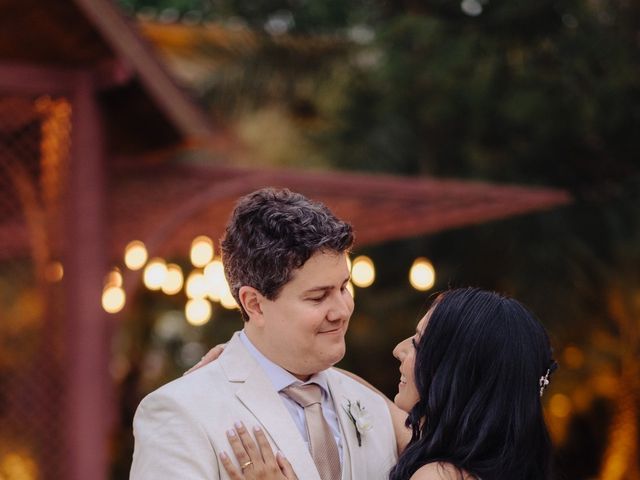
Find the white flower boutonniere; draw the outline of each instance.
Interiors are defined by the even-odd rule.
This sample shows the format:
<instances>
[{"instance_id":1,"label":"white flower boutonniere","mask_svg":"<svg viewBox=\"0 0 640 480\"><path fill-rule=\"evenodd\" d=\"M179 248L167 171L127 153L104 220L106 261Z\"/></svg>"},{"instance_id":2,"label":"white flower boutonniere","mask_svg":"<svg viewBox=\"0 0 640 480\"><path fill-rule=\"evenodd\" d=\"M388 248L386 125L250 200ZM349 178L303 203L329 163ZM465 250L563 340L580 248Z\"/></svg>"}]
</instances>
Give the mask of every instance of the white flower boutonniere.
<instances>
[{"instance_id":1,"label":"white flower boutonniere","mask_svg":"<svg viewBox=\"0 0 640 480\"><path fill-rule=\"evenodd\" d=\"M362 446L362 434L372 429L373 427L373 417L366 411L365 407L361 405L360 401L351 402L351 400L347 400L343 407L343 408L354 425L356 433L356 437L358 442L358 446Z\"/></svg>"}]
</instances>

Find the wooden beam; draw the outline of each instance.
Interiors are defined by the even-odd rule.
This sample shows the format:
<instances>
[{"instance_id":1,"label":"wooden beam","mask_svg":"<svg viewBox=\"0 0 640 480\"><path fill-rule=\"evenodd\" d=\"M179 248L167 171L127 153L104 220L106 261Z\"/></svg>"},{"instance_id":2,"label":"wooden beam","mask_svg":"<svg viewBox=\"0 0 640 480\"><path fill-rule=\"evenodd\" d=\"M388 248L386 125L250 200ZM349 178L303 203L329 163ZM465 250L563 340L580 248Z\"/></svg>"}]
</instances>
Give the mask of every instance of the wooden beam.
<instances>
[{"instance_id":1,"label":"wooden beam","mask_svg":"<svg viewBox=\"0 0 640 480\"><path fill-rule=\"evenodd\" d=\"M5 92L9 95L41 95L45 93L51 95L71 95L77 83L79 76L88 76L93 77L93 83L96 91L105 90L124 85L132 80L134 76L133 69L120 59L114 59L100 63L92 68L81 69L75 68L47 67L35 64L26 63L6 62L0 61L0 93Z\"/></svg>"},{"instance_id":2,"label":"wooden beam","mask_svg":"<svg viewBox=\"0 0 640 480\"><path fill-rule=\"evenodd\" d=\"M77 72L75 69L70 69L51 67L45 67L35 64L0 61L0 89L5 93L15 95L40 95L45 92L52 95L61 94L69 94L75 84Z\"/></svg>"},{"instance_id":3,"label":"wooden beam","mask_svg":"<svg viewBox=\"0 0 640 480\"><path fill-rule=\"evenodd\" d=\"M158 106L187 138L207 139L213 135L212 123L205 117L203 113L194 103L189 101L183 91L179 89L164 67L156 58L155 54L150 45L143 40L134 27L121 13L110 0L74 0L74 2L83 12L101 34L114 51L116 55L131 65Z\"/></svg>"}]
</instances>

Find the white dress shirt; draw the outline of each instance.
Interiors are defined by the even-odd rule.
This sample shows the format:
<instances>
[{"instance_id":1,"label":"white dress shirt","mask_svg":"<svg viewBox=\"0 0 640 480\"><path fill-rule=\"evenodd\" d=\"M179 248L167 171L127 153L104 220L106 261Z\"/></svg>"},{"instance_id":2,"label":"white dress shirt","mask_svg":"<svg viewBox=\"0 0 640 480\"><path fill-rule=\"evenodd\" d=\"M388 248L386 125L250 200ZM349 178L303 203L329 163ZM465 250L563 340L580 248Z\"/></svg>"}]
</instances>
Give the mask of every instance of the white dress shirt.
<instances>
[{"instance_id":1,"label":"white dress shirt","mask_svg":"<svg viewBox=\"0 0 640 480\"><path fill-rule=\"evenodd\" d=\"M306 424L304 409L297 403L281 391L293 384L317 383L321 388L322 392L321 406L323 414L332 432L338 447L341 463L343 463L343 450L342 439L336 413L329 394L328 383L324 372L320 372L311 376L307 382L303 382L287 371L267 358L254 346L245 333L241 331L239 337L244 346L264 370L266 375L280 396L285 406L291 415L307 446L309 448L309 437Z\"/></svg>"}]
</instances>

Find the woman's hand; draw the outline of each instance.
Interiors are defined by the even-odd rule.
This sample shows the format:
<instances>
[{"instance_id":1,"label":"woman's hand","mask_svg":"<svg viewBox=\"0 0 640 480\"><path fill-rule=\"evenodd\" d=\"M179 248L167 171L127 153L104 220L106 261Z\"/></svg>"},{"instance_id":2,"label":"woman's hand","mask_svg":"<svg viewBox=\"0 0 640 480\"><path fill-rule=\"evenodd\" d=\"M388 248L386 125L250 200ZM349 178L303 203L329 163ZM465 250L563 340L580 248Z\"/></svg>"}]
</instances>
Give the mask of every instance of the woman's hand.
<instances>
[{"instance_id":1,"label":"woman's hand","mask_svg":"<svg viewBox=\"0 0 640 480\"><path fill-rule=\"evenodd\" d=\"M183 375L186 375L211 362L217 359L222 353L226 347L226 343L222 344L218 344L211 349L202 357L200 361L184 373Z\"/></svg>"},{"instance_id":2,"label":"woman's hand","mask_svg":"<svg viewBox=\"0 0 640 480\"><path fill-rule=\"evenodd\" d=\"M235 456L241 467L240 469L233 464L230 457L224 452L220 453L220 460L232 480L298 480L290 464L280 452L274 454L262 429L257 426L253 429L257 444L252 438L243 424L237 422L235 430L228 430L227 436Z\"/></svg>"}]
</instances>

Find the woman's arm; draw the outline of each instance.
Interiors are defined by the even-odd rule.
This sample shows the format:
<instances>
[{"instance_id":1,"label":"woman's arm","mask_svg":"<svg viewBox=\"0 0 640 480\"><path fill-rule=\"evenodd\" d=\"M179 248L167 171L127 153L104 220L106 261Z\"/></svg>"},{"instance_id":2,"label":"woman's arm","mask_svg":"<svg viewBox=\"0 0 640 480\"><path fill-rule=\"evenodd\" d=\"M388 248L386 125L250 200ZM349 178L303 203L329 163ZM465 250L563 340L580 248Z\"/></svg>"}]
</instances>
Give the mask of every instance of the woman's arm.
<instances>
[{"instance_id":1,"label":"woman's arm","mask_svg":"<svg viewBox=\"0 0 640 480\"><path fill-rule=\"evenodd\" d=\"M396 438L398 454L402 453L409 442L411 438L411 431L406 426L407 413L402 410L378 389L362 378L355 374L343 369L337 368L335 369L355 380L380 395L385 401L388 407L391 417Z\"/></svg>"}]
</instances>

